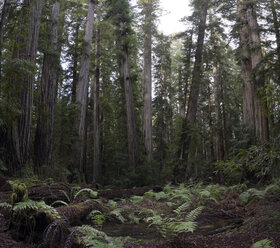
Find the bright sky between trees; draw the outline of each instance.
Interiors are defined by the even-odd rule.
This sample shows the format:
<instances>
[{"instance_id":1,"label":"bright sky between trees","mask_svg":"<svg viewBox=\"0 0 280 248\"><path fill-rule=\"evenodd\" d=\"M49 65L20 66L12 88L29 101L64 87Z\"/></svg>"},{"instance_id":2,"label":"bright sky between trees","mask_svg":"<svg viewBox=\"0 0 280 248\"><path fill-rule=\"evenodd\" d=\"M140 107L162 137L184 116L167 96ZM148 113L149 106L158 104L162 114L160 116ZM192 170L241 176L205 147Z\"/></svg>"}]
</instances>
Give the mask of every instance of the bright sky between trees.
<instances>
[{"instance_id":1,"label":"bright sky between trees","mask_svg":"<svg viewBox=\"0 0 280 248\"><path fill-rule=\"evenodd\" d=\"M163 15L164 16L160 17L159 30L164 32L164 34L168 35L173 33L176 32L181 32L185 30L186 29L185 25L181 22L179 21L182 17L187 16L189 15L191 10L189 6L189 4L190 0L160 0L160 3L163 10Z\"/></svg>"}]
</instances>

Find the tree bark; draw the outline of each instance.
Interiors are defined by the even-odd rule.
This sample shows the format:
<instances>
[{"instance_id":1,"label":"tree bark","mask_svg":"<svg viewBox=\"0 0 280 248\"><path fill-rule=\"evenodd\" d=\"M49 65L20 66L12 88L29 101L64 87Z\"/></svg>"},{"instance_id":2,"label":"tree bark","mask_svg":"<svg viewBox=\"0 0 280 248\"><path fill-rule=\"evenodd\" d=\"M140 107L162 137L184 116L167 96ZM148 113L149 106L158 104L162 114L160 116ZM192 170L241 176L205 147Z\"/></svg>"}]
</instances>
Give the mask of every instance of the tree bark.
<instances>
[{"instance_id":1,"label":"tree bark","mask_svg":"<svg viewBox=\"0 0 280 248\"><path fill-rule=\"evenodd\" d=\"M130 65L127 45L123 45L123 48L121 62L121 74L123 82L125 94L125 100L126 116L127 128L128 150L129 164L132 169L135 170L138 164L138 143L137 136L136 121L134 104L133 93L130 76Z\"/></svg>"},{"instance_id":2,"label":"tree bark","mask_svg":"<svg viewBox=\"0 0 280 248\"><path fill-rule=\"evenodd\" d=\"M88 5L87 23L86 24L85 36L83 46L83 51L79 76L76 92L77 117L76 124L76 130L78 135L79 141L76 145L76 161L79 165L79 168L81 179L84 178L84 172L85 174L84 168L86 160L85 154L86 144L85 138L86 136L86 119L88 99L89 75L89 71L91 51L91 45L93 33L94 11L95 0L89 0Z\"/></svg>"},{"instance_id":3,"label":"tree bark","mask_svg":"<svg viewBox=\"0 0 280 248\"><path fill-rule=\"evenodd\" d=\"M145 18L144 33L145 31L144 40L144 104L143 121L144 139L145 149L147 156L148 162L151 163L152 157L152 100L152 69L151 71L152 63L151 51L152 49L152 5L151 1L146 1L146 4L144 4Z\"/></svg>"},{"instance_id":4,"label":"tree bark","mask_svg":"<svg viewBox=\"0 0 280 248\"><path fill-rule=\"evenodd\" d=\"M31 140L32 118L32 113L34 90L34 73L30 73L26 72L22 77L21 82L11 82L15 85L16 83L20 88L16 97L17 103L20 110L20 115L13 124L11 137L12 137L15 156L17 157L17 163L20 169L31 160ZM23 3L22 12L22 16L20 20L20 30L17 36L17 40L13 52L13 59L17 59L26 60L31 66L35 67L35 62L37 50L41 17L42 9L44 1L40 0L35 1L29 0L25 0ZM25 20L27 14L25 10L29 10L29 17L27 24ZM27 33L25 33L26 27L27 25L28 27Z\"/></svg>"},{"instance_id":5,"label":"tree bark","mask_svg":"<svg viewBox=\"0 0 280 248\"><path fill-rule=\"evenodd\" d=\"M201 8L201 16L198 33L197 43L197 47L195 55L195 60L193 72L193 76L188 105L187 117L187 121L193 124L195 123L196 119L199 92L200 88L200 84L202 77L202 61L203 49L205 32L206 26L206 22L208 6L208 1L205 1Z\"/></svg>"},{"instance_id":6,"label":"tree bark","mask_svg":"<svg viewBox=\"0 0 280 248\"><path fill-rule=\"evenodd\" d=\"M7 13L8 8L8 4L7 0L4 0L4 1L1 14L0 25L0 81L1 83L2 70L2 51L3 47L2 49L3 39L3 29L5 25ZM1 93L1 84L0 85L0 95Z\"/></svg>"},{"instance_id":7,"label":"tree bark","mask_svg":"<svg viewBox=\"0 0 280 248\"><path fill-rule=\"evenodd\" d=\"M251 60L252 64L252 77L254 84L254 106L255 110L254 114L255 122L255 132L256 136L259 141L264 142L268 141L269 137L268 121L267 114L268 112L267 107L267 103L265 99L263 94L265 84L264 67L262 60L262 56L261 43L255 8L255 4L251 2L247 6L247 17L249 29L250 39Z\"/></svg>"},{"instance_id":8,"label":"tree bark","mask_svg":"<svg viewBox=\"0 0 280 248\"><path fill-rule=\"evenodd\" d=\"M262 63L262 56L261 43L255 8L255 3L251 2L247 2L247 0L238 0L238 8L241 27L239 31L240 35L241 56L242 68L243 90L243 109L244 121L253 127L256 138L260 141L265 143L269 138L269 134L267 112L267 103L263 96L265 80L264 73L264 67Z\"/></svg>"},{"instance_id":9,"label":"tree bark","mask_svg":"<svg viewBox=\"0 0 280 248\"><path fill-rule=\"evenodd\" d=\"M246 12L244 8L244 0L238 0L238 7L240 26L239 32L241 53L240 55L241 59L241 63L243 87L243 121L247 124L254 130L255 126L254 113L255 112L254 107L254 90L253 83L251 80L252 65L251 58L251 54L249 46L250 41L248 24Z\"/></svg>"},{"instance_id":10,"label":"tree bark","mask_svg":"<svg viewBox=\"0 0 280 248\"><path fill-rule=\"evenodd\" d=\"M48 46L48 50L45 54L44 57L40 90L40 96L39 100L38 113L37 126L36 130L34 151L35 155L35 169L37 173L42 166L46 166L47 167L51 166L52 158L53 136L54 114L56 97L57 93L57 74L59 63L58 44L57 46L58 36L58 24L60 9L60 1L56 1L52 6L51 23L48 29L50 36L50 40Z\"/></svg>"},{"instance_id":11,"label":"tree bark","mask_svg":"<svg viewBox=\"0 0 280 248\"><path fill-rule=\"evenodd\" d=\"M100 57L100 31L99 26L100 25L96 24L96 35L95 40L96 38L95 53L95 78L93 88L93 101L94 99L93 106L93 181L92 183L94 187L96 183L100 183L100 178L102 175L100 160L100 138L99 117L99 94L100 72L100 61L99 63Z\"/></svg>"}]
</instances>

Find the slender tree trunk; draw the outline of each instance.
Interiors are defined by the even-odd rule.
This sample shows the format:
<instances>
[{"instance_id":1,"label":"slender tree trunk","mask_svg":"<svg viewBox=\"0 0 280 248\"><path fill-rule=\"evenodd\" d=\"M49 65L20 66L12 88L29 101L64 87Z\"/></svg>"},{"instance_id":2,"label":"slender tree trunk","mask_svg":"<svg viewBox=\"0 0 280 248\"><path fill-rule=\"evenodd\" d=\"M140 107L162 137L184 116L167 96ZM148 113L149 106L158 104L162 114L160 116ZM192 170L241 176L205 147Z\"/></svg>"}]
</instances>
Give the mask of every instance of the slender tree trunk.
<instances>
[{"instance_id":1,"label":"slender tree trunk","mask_svg":"<svg viewBox=\"0 0 280 248\"><path fill-rule=\"evenodd\" d=\"M193 34L193 30L191 30L191 32L188 43L188 49L186 59L185 69L186 67L185 83L183 96L182 111L185 114L183 115L184 119L182 123L180 145L178 154L179 160L182 160L184 158L185 152L185 142L187 135L186 136L187 123L185 119L186 112L187 96L188 88L189 84L189 80L191 71L190 69L191 65L191 59L193 43L192 40Z\"/></svg>"},{"instance_id":2,"label":"slender tree trunk","mask_svg":"<svg viewBox=\"0 0 280 248\"><path fill-rule=\"evenodd\" d=\"M78 67L78 62L79 56L77 47L78 45L79 30L80 26L79 23L77 23L75 29L74 40L75 38L75 46L73 54L73 66L72 87L72 103L75 103L76 101L76 90L79 78Z\"/></svg>"},{"instance_id":3,"label":"slender tree trunk","mask_svg":"<svg viewBox=\"0 0 280 248\"><path fill-rule=\"evenodd\" d=\"M93 100L94 98L93 107L93 160L93 181L92 183L94 187L97 182L100 183L100 179L102 175L100 159L100 138L99 117L99 92L100 70L100 61L99 63L100 55L100 31L99 26L100 25L96 24L96 35L95 40L96 38L95 53L95 78L93 88Z\"/></svg>"},{"instance_id":4,"label":"slender tree trunk","mask_svg":"<svg viewBox=\"0 0 280 248\"><path fill-rule=\"evenodd\" d=\"M79 169L81 177L84 178L84 173L85 173L84 169L86 161L85 153L86 147L86 143L85 139L86 135L86 119L88 99L89 75L89 71L91 51L91 44L92 40L93 32L94 12L95 0L89 0L88 5L88 10L87 19L83 49L79 78L76 91L77 118L76 123L76 128L78 136L80 141L76 145L76 160L79 165Z\"/></svg>"},{"instance_id":5,"label":"slender tree trunk","mask_svg":"<svg viewBox=\"0 0 280 248\"><path fill-rule=\"evenodd\" d=\"M146 151L148 162L150 163L152 159L152 102L152 74L151 70L152 64L151 52L152 42L152 12L151 14L152 8L151 3L149 0L145 5L145 25L144 48L144 105L143 122L145 151Z\"/></svg>"},{"instance_id":6,"label":"slender tree trunk","mask_svg":"<svg viewBox=\"0 0 280 248\"><path fill-rule=\"evenodd\" d=\"M254 114L255 122L255 130L256 136L259 141L264 142L268 141L269 137L268 121L267 114L268 112L267 107L267 103L265 99L263 94L265 81L264 70L264 66L262 60L261 39L260 41L259 29L255 9L255 3L247 4L247 17L249 29L250 39L251 60L252 64L252 77L254 84L254 104L255 110Z\"/></svg>"},{"instance_id":7,"label":"slender tree trunk","mask_svg":"<svg viewBox=\"0 0 280 248\"><path fill-rule=\"evenodd\" d=\"M128 52L128 48L125 44L123 47L121 63L121 74L123 82L125 94L125 100L126 116L127 128L128 150L129 164L133 170L135 170L138 164L138 143L137 136L136 121L134 104L133 93L130 76L130 65Z\"/></svg>"},{"instance_id":8,"label":"slender tree trunk","mask_svg":"<svg viewBox=\"0 0 280 248\"><path fill-rule=\"evenodd\" d=\"M16 157L20 168L27 164L31 159L31 139L32 117L32 113L34 89L34 73L27 73L23 75L21 81L13 82L11 83L19 85L20 89L17 101L21 113L13 125L12 130L12 139ZM20 22L20 29L14 49L13 54L13 58L16 59L27 60L31 65L35 67L35 62L37 50L41 17L42 9L44 1L40 0L35 1L29 0L25 0L22 9L22 16ZM28 23L26 24L26 10L30 10L29 15ZM25 34L25 25L28 26L28 30Z\"/></svg>"},{"instance_id":9,"label":"slender tree trunk","mask_svg":"<svg viewBox=\"0 0 280 248\"><path fill-rule=\"evenodd\" d=\"M212 111L211 93L210 86L210 85L209 83L208 90L208 111L209 127L210 133L209 131L210 144L210 148L211 160L210 167L212 172L214 171L213 162L215 161L215 157L214 140L213 128Z\"/></svg>"},{"instance_id":10,"label":"slender tree trunk","mask_svg":"<svg viewBox=\"0 0 280 248\"><path fill-rule=\"evenodd\" d=\"M48 29L50 35L50 39L48 47L49 51L45 53L44 57L40 90L40 96L39 100L38 113L37 126L36 130L34 151L35 155L35 169L37 173L43 165L47 167L51 166L52 157L53 137L54 114L56 97L57 93L57 75L59 63L59 54L57 54L58 24L60 9L60 1L58 1L53 4L52 10L51 23Z\"/></svg>"},{"instance_id":11,"label":"slender tree trunk","mask_svg":"<svg viewBox=\"0 0 280 248\"><path fill-rule=\"evenodd\" d=\"M280 26L276 10L275 4L275 0L270 0L270 4L273 17L274 33L275 31L276 38L277 50L278 62L278 66L280 66ZM277 69L280 70L280 68Z\"/></svg>"},{"instance_id":12,"label":"slender tree trunk","mask_svg":"<svg viewBox=\"0 0 280 248\"><path fill-rule=\"evenodd\" d=\"M223 125L223 131L224 149L224 158L227 159L229 158L229 147L227 127L226 109L225 106L224 86L222 82L221 83L221 97L222 107Z\"/></svg>"},{"instance_id":13,"label":"slender tree trunk","mask_svg":"<svg viewBox=\"0 0 280 248\"><path fill-rule=\"evenodd\" d=\"M1 84L2 68L2 51L3 47L2 49L3 39L3 29L5 25L7 13L8 8L8 4L7 0L4 0L4 1L1 14L0 25L0 95L1 93Z\"/></svg>"},{"instance_id":14,"label":"slender tree trunk","mask_svg":"<svg viewBox=\"0 0 280 248\"><path fill-rule=\"evenodd\" d=\"M215 123L216 130L215 137L216 143L215 141L216 149L216 161L221 161L224 159L224 155L223 136L223 129L221 116L220 101L220 90L218 78L218 69L216 65L213 66L214 87L215 110L215 114L216 118Z\"/></svg>"}]
</instances>

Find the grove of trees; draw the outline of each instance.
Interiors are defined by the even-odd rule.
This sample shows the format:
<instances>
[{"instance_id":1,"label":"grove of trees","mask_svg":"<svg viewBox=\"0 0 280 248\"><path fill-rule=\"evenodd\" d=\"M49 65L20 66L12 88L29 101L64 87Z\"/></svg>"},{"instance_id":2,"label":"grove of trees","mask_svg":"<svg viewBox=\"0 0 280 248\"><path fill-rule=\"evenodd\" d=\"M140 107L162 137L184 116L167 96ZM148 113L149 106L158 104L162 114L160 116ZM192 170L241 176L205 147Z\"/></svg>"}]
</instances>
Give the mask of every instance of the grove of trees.
<instances>
[{"instance_id":1,"label":"grove of trees","mask_svg":"<svg viewBox=\"0 0 280 248\"><path fill-rule=\"evenodd\" d=\"M50 178L61 181L128 187L159 183L188 181L192 178L226 183L250 180L257 182L270 178L278 173L276 162L279 158L280 128L280 0L190 0L192 14L181 19L185 26L184 32L165 35L158 27L159 17L163 14L158 0L5 0L0 3L0 173L8 176Z\"/></svg>"}]
</instances>

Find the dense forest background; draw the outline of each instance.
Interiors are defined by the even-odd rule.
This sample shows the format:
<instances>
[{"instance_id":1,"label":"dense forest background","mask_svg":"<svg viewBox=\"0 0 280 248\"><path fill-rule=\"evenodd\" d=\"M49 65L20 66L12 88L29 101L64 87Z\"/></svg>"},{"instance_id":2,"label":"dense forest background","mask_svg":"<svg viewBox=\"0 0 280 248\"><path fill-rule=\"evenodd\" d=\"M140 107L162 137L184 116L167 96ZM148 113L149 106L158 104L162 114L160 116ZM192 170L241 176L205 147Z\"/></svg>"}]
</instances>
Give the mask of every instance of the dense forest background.
<instances>
[{"instance_id":1,"label":"dense forest background","mask_svg":"<svg viewBox=\"0 0 280 248\"><path fill-rule=\"evenodd\" d=\"M80 182L127 187L159 183L188 181L192 178L231 184L245 182L260 183L279 175L280 139L280 22L279 18L280 0L191 0L192 15L182 18L187 30L168 36L158 31L157 24L162 11L159 7L159 0L139 0L135 2L127 0L3 0L0 6L0 173L8 176L50 178L57 181Z\"/></svg>"}]
</instances>

